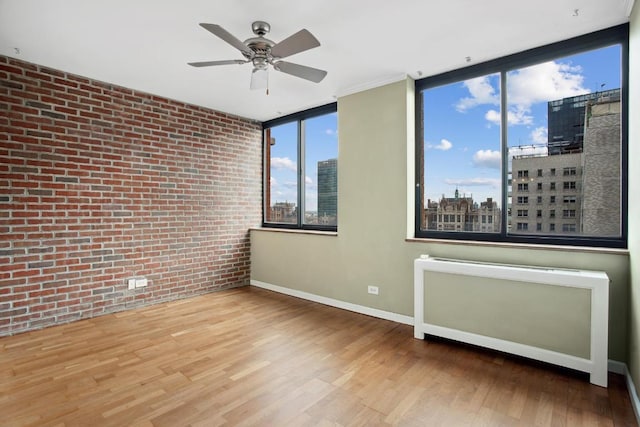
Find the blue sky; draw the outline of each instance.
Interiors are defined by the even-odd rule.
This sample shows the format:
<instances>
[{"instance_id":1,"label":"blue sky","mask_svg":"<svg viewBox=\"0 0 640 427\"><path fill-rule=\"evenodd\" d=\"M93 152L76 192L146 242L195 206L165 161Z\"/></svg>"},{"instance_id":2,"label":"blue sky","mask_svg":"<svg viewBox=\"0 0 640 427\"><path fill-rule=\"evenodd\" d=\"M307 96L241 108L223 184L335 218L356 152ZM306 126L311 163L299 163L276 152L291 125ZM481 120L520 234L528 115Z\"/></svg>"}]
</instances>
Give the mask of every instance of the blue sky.
<instances>
[{"instance_id":1,"label":"blue sky","mask_svg":"<svg viewBox=\"0 0 640 427\"><path fill-rule=\"evenodd\" d=\"M438 200L444 195L452 198L457 187L463 195L472 196L477 203L491 196L500 203L501 195L499 101L500 76L495 74L430 89L424 92L425 143L425 199ZM620 46L612 46L539 64L529 67L510 71L507 76L508 122L508 145L511 151L521 153L544 152L547 139L547 101L593 92L620 87Z\"/></svg>"},{"instance_id":2,"label":"blue sky","mask_svg":"<svg viewBox=\"0 0 640 427\"><path fill-rule=\"evenodd\" d=\"M317 162L338 157L337 112L305 120L305 147L306 153L305 172L305 196L306 211L317 211ZM271 203L287 201L297 203L297 121L272 128L271 135L276 140L276 144L272 146L271 157Z\"/></svg>"}]
</instances>

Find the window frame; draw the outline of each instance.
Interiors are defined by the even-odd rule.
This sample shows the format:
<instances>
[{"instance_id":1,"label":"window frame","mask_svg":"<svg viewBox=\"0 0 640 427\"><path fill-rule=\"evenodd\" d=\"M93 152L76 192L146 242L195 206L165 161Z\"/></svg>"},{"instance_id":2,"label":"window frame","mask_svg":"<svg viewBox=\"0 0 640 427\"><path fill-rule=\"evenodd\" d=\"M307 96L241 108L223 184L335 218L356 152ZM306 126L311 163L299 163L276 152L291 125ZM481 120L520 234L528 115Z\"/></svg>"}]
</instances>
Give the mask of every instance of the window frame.
<instances>
[{"instance_id":1,"label":"window frame","mask_svg":"<svg viewBox=\"0 0 640 427\"><path fill-rule=\"evenodd\" d=\"M305 151L304 124L305 120L311 119L328 114L337 113L337 102L328 104L262 122L263 181L262 194L262 227L266 228L323 231L337 232L338 225L305 224L303 210L305 193L304 191L305 179ZM266 199L266 186L270 184L268 171L270 167L268 163L269 159L267 155L268 143L266 140L266 129L286 124L292 123L297 122L297 183L298 187L296 204L297 208L297 223L275 223L266 221L266 210L270 208Z\"/></svg>"},{"instance_id":2,"label":"window frame","mask_svg":"<svg viewBox=\"0 0 640 427\"><path fill-rule=\"evenodd\" d=\"M415 201L414 234L416 238L428 238L466 241L499 242L619 248L627 248L628 242L628 113L629 85L629 23L620 25L481 63L417 80L415 82L415 126L416 130L415 147ZM421 229L421 219L424 202L423 198L424 142L423 91L448 84L465 81L477 77L496 73L500 75L500 90L502 123L506 121L506 99L507 85L505 77L508 72L541 63L614 45L621 45L621 110L620 193L620 237L544 235L518 234L514 226L509 233L506 226L509 222L508 185L509 180L507 128L501 125L502 177L501 211L502 229L499 233L475 232L456 232ZM549 174L555 177L555 170L551 169ZM512 222L516 222L517 218L512 216Z\"/></svg>"}]
</instances>

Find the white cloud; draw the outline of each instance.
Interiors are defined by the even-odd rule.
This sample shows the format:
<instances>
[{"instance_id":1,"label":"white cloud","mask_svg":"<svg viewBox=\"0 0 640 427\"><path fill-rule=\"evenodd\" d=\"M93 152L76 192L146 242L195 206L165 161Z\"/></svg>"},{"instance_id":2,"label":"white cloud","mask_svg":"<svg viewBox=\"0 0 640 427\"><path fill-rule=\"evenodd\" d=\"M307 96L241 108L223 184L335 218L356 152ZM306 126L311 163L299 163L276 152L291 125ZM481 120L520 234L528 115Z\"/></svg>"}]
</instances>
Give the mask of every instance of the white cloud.
<instances>
[{"instance_id":1,"label":"white cloud","mask_svg":"<svg viewBox=\"0 0 640 427\"><path fill-rule=\"evenodd\" d=\"M533 116L530 115L530 110L525 109L517 107L512 109L507 112L507 117L508 125L529 125L533 123ZM485 115L485 119L491 123L495 125L501 125L501 115L499 111L493 110L488 110Z\"/></svg>"},{"instance_id":2,"label":"white cloud","mask_svg":"<svg viewBox=\"0 0 640 427\"><path fill-rule=\"evenodd\" d=\"M428 144L426 146L427 149L435 149L443 151L447 151L451 149L453 145L451 142L446 139L441 139L440 143L438 145Z\"/></svg>"},{"instance_id":3,"label":"white cloud","mask_svg":"<svg viewBox=\"0 0 640 427\"><path fill-rule=\"evenodd\" d=\"M326 129L324 133L330 136L337 136L337 130L331 129Z\"/></svg>"},{"instance_id":4,"label":"white cloud","mask_svg":"<svg viewBox=\"0 0 640 427\"><path fill-rule=\"evenodd\" d=\"M285 169L293 171L293 172L297 172L296 163L287 157L272 157L271 160L271 168L274 169Z\"/></svg>"},{"instance_id":5,"label":"white cloud","mask_svg":"<svg viewBox=\"0 0 640 427\"><path fill-rule=\"evenodd\" d=\"M508 110L507 115L507 119L508 125L531 125L533 122L533 116L530 115L530 110L521 106L517 106L513 109Z\"/></svg>"},{"instance_id":6,"label":"white cloud","mask_svg":"<svg viewBox=\"0 0 640 427\"><path fill-rule=\"evenodd\" d=\"M478 150L473 156L473 162L474 166L481 167L496 169L501 169L501 155L500 151L494 150Z\"/></svg>"},{"instance_id":7,"label":"white cloud","mask_svg":"<svg viewBox=\"0 0 640 427\"><path fill-rule=\"evenodd\" d=\"M456 111L463 112L478 105L489 104L499 105L500 101L499 97L491 83L488 76L484 76L465 81L463 85L468 89L471 96L460 99L456 105Z\"/></svg>"},{"instance_id":8,"label":"white cloud","mask_svg":"<svg viewBox=\"0 0 640 427\"><path fill-rule=\"evenodd\" d=\"M502 124L501 123L501 116L500 112L492 109L487 111L485 115L485 119L493 124L498 125Z\"/></svg>"},{"instance_id":9,"label":"white cloud","mask_svg":"<svg viewBox=\"0 0 640 427\"><path fill-rule=\"evenodd\" d=\"M510 72L507 77L509 104L528 109L532 104L570 97L591 92L583 86L584 78L581 67L568 64L551 61Z\"/></svg>"},{"instance_id":10,"label":"white cloud","mask_svg":"<svg viewBox=\"0 0 640 427\"><path fill-rule=\"evenodd\" d=\"M272 176L270 176L270 186L272 187L276 187L278 184L278 182L276 178Z\"/></svg>"},{"instance_id":11,"label":"white cloud","mask_svg":"<svg viewBox=\"0 0 640 427\"><path fill-rule=\"evenodd\" d=\"M548 129L545 127L538 127L531 131L530 136L531 140L536 144L547 144L548 140Z\"/></svg>"},{"instance_id":12,"label":"white cloud","mask_svg":"<svg viewBox=\"0 0 640 427\"><path fill-rule=\"evenodd\" d=\"M306 194L308 198L309 194L309 191L313 191L317 190L317 186L313 181L311 177L307 176L305 176L305 187L307 192Z\"/></svg>"},{"instance_id":13,"label":"white cloud","mask_svg":"<svg viewBox=\"0 0 640 427\"><path fill-rule=\"evenodd\" d=\"M488 178L476 177L478 178L460 179L446 179L445 182L446 184L460 186L488 186L495 187L499 188L501 184L501 179Z\"/></svg>"},{"instance_id":14,"label":"white cloud","mask_svg":"<svg viewBox=\"0 0 640 427\"><path fill-rule=\"evenodd\" d=\"M584 80L581 67L559 62L550 61L543 63L509 72L507 77L508 91L508 106L507 119L509 125L532 125L534 119L530 112L533 104L589 93L588 89L583 86ZM490 78L486 76L465 81L464 85L469 91L470 96L460 99L456 105L456 109L461 112L480 105L499 105L499 97L496 90L491 84ZM490 124L500 125L500 112L494 109L489 109L485 114L485 118Z\"/></svg>"}]
</instances>

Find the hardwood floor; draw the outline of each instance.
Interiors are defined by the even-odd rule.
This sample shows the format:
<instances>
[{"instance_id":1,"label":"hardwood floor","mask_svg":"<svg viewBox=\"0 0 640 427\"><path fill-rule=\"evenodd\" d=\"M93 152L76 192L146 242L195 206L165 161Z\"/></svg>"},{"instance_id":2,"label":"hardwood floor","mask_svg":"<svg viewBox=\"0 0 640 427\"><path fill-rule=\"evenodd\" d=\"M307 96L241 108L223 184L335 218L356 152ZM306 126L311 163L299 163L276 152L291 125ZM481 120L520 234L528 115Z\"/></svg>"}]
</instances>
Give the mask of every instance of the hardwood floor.
<instances>
[{"instance_id":1,"label":"hardwood floor","mask_svg":"<svg viewBox=\"0 0 640 427\"><path fill-rule=\"evenodd\" d=\"M0 339L0 426L201 426L236 425L285 426L310 425L503 426L631 426L636 424L623 377L610 373L608 389L590 385L587 378L580 374L455 343L432 340L414 340L411 327L329 307L251 287L246 287L124 312Z\"/></svg>"}]
</instances>

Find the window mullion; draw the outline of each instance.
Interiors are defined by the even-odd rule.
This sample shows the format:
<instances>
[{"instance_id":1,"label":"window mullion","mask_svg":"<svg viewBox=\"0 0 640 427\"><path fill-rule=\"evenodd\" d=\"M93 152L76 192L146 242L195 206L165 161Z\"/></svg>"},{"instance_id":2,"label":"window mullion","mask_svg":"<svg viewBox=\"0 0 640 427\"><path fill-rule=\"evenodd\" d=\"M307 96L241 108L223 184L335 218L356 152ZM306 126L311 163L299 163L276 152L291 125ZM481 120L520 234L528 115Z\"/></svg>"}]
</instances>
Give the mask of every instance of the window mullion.
<instances>
[{"instance_id":1,"label":"window mullion","mask_svg":"<svg viewBox=\"0 0 640 427\"><path fill-rule=\"evenodd\" d=\"M299 120L298 123L298 187L298 206L299 206L297 219L299 227L303 227L304 223L305 213L306 208L305 205L306 196L305 191L306 190L305 175L305 120Z\"/></svg>"},{"instance_id":2,"label":"window mullion","mask_svg":"<svg viewBox=\"0 0 640 427\"><path fill-rule=\"evenodd\" d=\"M501 200L502 212L501 210L502 225L500 235L505 236L508 234L509 216L508 212L509 210L509 186L508 182L509 166L509 152L507 135L508 129L507 89L507 84L506 71L500 71L500 103L501 121L500 140L502 156L501 179L502 183Z\"/></svg>"}]
</instances>

